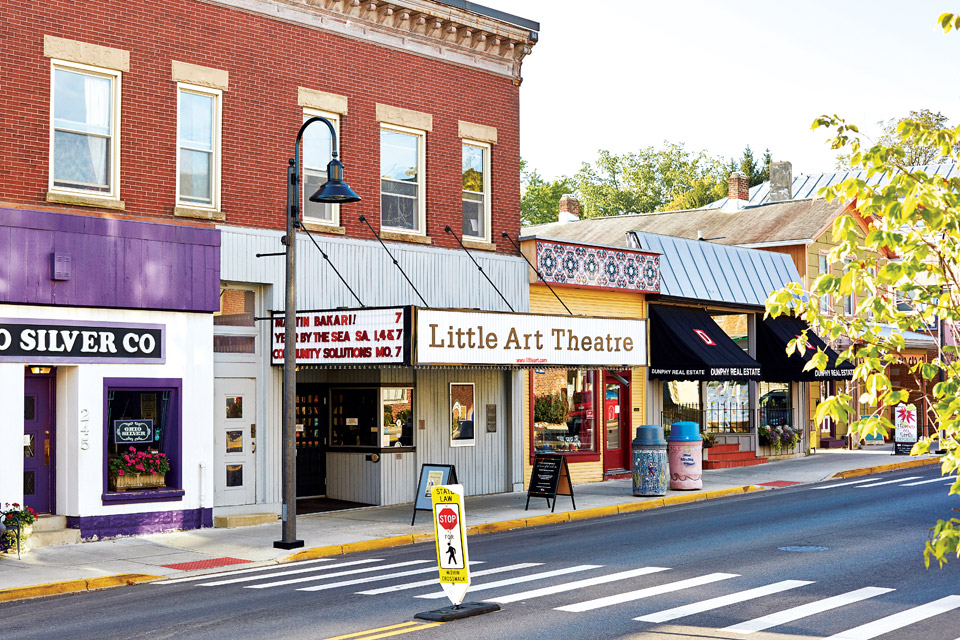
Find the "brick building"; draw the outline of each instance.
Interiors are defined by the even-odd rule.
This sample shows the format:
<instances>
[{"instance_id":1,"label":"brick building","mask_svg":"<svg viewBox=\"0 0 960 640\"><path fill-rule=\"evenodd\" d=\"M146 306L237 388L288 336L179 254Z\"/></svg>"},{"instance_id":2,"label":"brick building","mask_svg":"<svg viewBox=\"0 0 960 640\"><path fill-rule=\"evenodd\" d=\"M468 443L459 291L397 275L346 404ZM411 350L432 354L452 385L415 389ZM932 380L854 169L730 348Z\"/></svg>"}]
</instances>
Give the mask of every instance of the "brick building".
<instances>
[{"instance_id":1,"label":"brick building","mask_svg":"<svg viewBox=\"0 0 960 640\"><path fill-rule=\"evenodd\" d=\"M26 503L65 517L85 537L209 525L214 516L257 513L270 520L280 511L280 369L270 356L277 336L265 318L284 307L283 259L272 255L283 251L287 167L302 123L318 114L332 123L348 184L364 199L353 205L321 205L305 200L325 179L331 141L324 123L314 122L303 135L303 231L298 236L298 310L419 306L526 312L529 306L522 258L502 234L519 235L519 94L521 62L537 41L538 24L461 0L325 0L128 2L120 6L83 0L11 6L4 12L8 62L0 71L2 142L9 151L0 169L0 243L19 259L0 267L0 315L5 331L40 326L70 340L71 325L143 347L142 326L150 325L158 351L102 354L8 349L0 338L0 377L6 406L16 406L21 391L47 408L48 421L4 424L0 432L0 487L16 487L23 470ZM508 452L520 442L519 409L508 401L520 374L501 370L385 366L375 359L362 364L301 364L297 378L300 497L383 505L411 500L416 467L424 461L456 464L469 493L504 491L520 485L522 470ZM152 441L131 441L133 449L164 452L172 463L165 489L117 491L110 460L128 449L119 420L150 422ZM473 405L505 427L474 434L471 446L450 447L449 397L472 384ZM382 418L412 403L405 438ZM19 437L34 438L19 458Z\"/></svg>"}]
</instances>

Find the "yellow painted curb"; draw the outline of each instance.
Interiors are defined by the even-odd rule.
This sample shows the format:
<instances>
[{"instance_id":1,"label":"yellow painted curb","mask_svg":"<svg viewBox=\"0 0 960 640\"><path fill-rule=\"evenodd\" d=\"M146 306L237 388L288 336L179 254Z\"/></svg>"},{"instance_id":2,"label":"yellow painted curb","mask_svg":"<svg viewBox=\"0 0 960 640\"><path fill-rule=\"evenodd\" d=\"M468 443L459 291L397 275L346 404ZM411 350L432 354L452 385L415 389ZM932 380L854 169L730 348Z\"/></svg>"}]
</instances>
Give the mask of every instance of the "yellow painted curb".
<instances>
[{"instance_id":1,"label":"yellow painted curb","mask_svg":"<svg viewBox=\"0 0 960 640\"><path fill-rule=\"evenodd\" d=\"M306 549L290 554L282 558L278 559L278 563L286 563L335 555L342 555L343 549L341 545L332 545L330 546L318 547Z\"/></svg>"},{"instance_id":2,"label":"yellow painted curb","mask_svg":"<svg viewBox=\"0 0 960 640\"><path fill-rule=\"evenodd\" d=\"M471 529L475 529L477 534L483 534L516 529L523 528L527 526L526 520L520 519L513 520L510 520L476 525Z\"/></svg>"},{"instance_id":3,"label":"yellow painted curb","mask_svg":"<svg viewBox=\"0 0 960 640\"><path fill-rule=\"evenodd\" d=\"M0 602L4 602L81 591L90 591L99 589L159 580L161 576L145 574L117 574L98 578L73 580L0 590Z\"/></svg>"},{"instance_id":4,"label":"yellow painted curb","mask_svg":"<svg viewBox=\"0 0 960 640\"><path fill-rule=\"evenodd\" d=\"M626 503L622 504L617 507L619 513L626 513L646 510L664 507L664 501L661 497L660 499L639 501L631 503Z\"/></svg>"},{"instance_id":5,"label":"yellow painted curb","mask_svg":"<svg viewBox=\"0 0 960 640\"><path fill-rule=\"evenodd\" d=\"M413 544L434 542L435 538L434 534L430 533L424 533L420 534L413 534ZM472 527L468 529L468 536L479 532L470 530L476 528Z\"/></svg>"},{"instance_id":6,"label":"yellow painted curb","mask_svg":"<svg viewBox=\"0 0 960 640\"><path fill-rule=\"evenodd\" d=\"M618 514L618 509L616 505L611 506L597 507L568 512L568 517L570 521L583 520L609 516Z\"/></svg>"},{"instance_id":7,"label":"yellow painted curb","mask_svg":"<svg viewBox=\"0 0 960 640\"><path fill-rule=\"evenodd\" d=\"M526 519L526 525L527 527L551 524L564 523L569 521L569 517L568 513L564 512L562 513L553 513L531 517Z\"/></svg>"},{"instance_id":8,"label":"yellow painted curb","mask_svg":"<svg viewBox=\"0 0 960 640\"><path fill-rule=\"evenodd\" d=\"M937 464L941 462L940 457L931 457L900 462L838 472L828 477L827 479L841 479L850 478L897 470Z\"/></svg>"},{"instance_id":9,"label":"yellow painted curb","mask_svg":"<svg viewBox=\"0 0 960 640\"><path fill-rule=\"evenodd\" d=\"M705 495L701 493L700 494L693 493L689 494L684 494L665 497L663 501L665 506L669 506L677 504L700 501L706 499Z\"/></svg>"}]
</instances>

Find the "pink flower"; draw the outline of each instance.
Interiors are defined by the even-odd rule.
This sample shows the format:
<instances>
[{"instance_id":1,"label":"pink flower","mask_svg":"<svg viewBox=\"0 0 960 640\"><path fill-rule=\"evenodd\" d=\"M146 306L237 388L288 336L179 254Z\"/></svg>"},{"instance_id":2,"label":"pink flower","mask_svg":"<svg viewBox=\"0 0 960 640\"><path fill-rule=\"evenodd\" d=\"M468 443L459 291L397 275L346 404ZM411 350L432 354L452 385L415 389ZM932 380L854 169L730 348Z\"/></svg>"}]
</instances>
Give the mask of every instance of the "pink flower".
<instances>
[{"instance_id":1,"label":"pink flower","mask_svg":"<svg viewBox=\"0 0 960 640\"><path fill-rule=\"evenodd\" d=\"M121 476L125 475L125 471L121 469L122 470L118 470L118 475Z\"/></svg>"},{"instance_id":2,"label":"pink flower","mask_svg":"<svg viewBox=\"0 0 960 640\"><path fill-rule=\"evenodd\" d=\"M155 470L151 470L151 474L153 475L157 475L157 471Z\"/></svg>"},{"instance_id":3,"label":"pink flower","mask_svg":"<svg viewBox=\"0 0 960 640\"><path fill-rule=\"evenodd\" d=\"M136 448L132 446L131 447L130 445L129 450L132 451L136 452Z\"/></svg>"}]
</instances>

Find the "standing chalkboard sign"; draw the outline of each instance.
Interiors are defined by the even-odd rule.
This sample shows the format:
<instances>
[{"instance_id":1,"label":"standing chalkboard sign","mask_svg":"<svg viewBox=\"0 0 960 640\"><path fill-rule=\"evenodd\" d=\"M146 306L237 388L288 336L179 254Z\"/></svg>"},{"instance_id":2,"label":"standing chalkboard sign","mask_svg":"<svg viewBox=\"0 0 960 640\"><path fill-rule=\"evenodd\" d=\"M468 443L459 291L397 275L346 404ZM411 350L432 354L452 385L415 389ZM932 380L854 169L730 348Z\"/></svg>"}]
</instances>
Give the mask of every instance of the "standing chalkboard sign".
<instances>
[{"instance_id":1,"label":"standing chalkboard sign","mask_svg":"<svg viewBox=\"0 0 960 640\"><path fill-rule=\"evenodd\" d=\"M576 510L574 495L567 461L565 456L557 454L536 454L530 480L525 510L529 507L530 497L544 497L547 501L547 506L551 507L551 513L556 509L556 495L570 495L574 510Z\"/></svg>"},{"instance_id":2,"label":"standing chalkboard sign","mask_svg":"<svg viewBox=\"0 0 960 640\"><path fill-rule=\"evenodd\" d=\"M138 420L114 420L114 443L119 444L151 443L154 439L153 419L140 419Z\"/></svg>"},{"instance_id":3,"label":"standing chalkboard sign","mask_svg":"<svg viewBox=\"0 0 960 640\"><path fill-rule=\"evenodd\" d=\"M431 464L422 464L420 472L420 476L414 502L414 511L411 526L415 524L417 511L422 510L432 511L432 490L434 486L453 484L458 484L457 475L454 465Z\"/></svg>"}]
</instances>

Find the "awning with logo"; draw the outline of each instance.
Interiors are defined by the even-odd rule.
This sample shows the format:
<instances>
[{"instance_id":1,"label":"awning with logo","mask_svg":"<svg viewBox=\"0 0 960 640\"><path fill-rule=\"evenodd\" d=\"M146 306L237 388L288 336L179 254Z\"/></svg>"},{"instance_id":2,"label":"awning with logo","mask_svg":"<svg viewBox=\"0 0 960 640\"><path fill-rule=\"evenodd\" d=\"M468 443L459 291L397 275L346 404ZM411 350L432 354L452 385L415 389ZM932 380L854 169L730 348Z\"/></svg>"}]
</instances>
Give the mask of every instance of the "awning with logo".
<instances>
[{"instance_id":1,"label":"awning with logo","mask_svg":"<svg viewBox=\"0 0 960 640\"><path fill-rule=\"evenodd\" d=\"M701 309L675 306L649 305L650 329L650 362L649 377L664 380L761 380L761 365L736 344L716 323L707 312Z\"/></svg>"},{"instance_id":2,"label":"awning with logo","mask_svg":"<svg viewBox=\"0 0 960 640\"><path fill-rule=\"evenodd\" d=\"M853 377L854 365L848 362L837 364L838 354L826 345L824 341L811 330L805 321L791 316L780 316L776 318L760 318L757 324L757 358L763 367L764 381L779 382L841 380L849 380ZM804 366L820 348L828 356L828 364L824 370L812 369L804 372ZM789 341L798 338L805 329L807 346L803 356L796 350L790 357L786 353L786 348Z\"/></svg>"}]
</instances>

